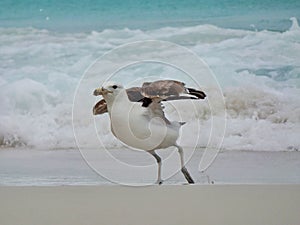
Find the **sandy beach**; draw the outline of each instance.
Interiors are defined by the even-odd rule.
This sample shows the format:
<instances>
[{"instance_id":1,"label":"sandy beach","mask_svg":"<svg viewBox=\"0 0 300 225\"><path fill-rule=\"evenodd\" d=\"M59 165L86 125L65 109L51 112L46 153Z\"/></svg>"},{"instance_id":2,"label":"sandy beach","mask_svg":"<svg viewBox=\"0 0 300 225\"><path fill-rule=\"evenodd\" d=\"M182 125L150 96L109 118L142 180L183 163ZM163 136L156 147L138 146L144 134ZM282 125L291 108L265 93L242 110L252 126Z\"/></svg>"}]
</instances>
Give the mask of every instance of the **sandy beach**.
<instances>
[{"instance_id":1,"label":"sandy beach","mask_svg":"<svg viewBox=\"0 0 300 225\"><path fill-rule=\"evenodd\" d=\"M187 166L196 181L196 185L186 185L183 176L179 173L167 180L160 186L131 187L114 184L100 176L87 166L78 150L32 150L28 149L18 150L7 149L0 152L0 225L13 225L19 224L30 225L51 225L55 224L72 225L92 224L129 225L139 224L148 225L202 224L209 225L268 225L299 224L300 218L298 211L300 204L300 156L299 152L271 152L227 151L221 152L205 174L199 172L198 167L202 152L196 151ZM128 163L134 161L144 164L148 162L147 154L137 154L112 148L111 153ZM130 183L132 178L129 174L104 162L99 161L113 174L117 174ZM133 181L142 185L155 179L156 169L152 168L148 176L140 180ZM176 160L163 168L167 170L177 165ZM168 151L161 152L162 157L168 156ZM215 184L208 184L208 175ZM137 178L142 174L136 174Z\"/></svg>"},{"instance_id":2,"label":"sandy beach","mask_svg":"<svg viewBox=\"0 0 300 225\"><path fill-rule=\"evenodd\" d=\"M35 225L39 224L48 225L61 225L104 224L117 225L121 224L166 225L184 224L195 225L203 224L208 225L268 225L299 224L300 185L186 185L182 186L155 186L138 188L119 186L71 186L49 187L0 187L0 224L7 225L26 224Z\"/></svg>"}]
</instances>

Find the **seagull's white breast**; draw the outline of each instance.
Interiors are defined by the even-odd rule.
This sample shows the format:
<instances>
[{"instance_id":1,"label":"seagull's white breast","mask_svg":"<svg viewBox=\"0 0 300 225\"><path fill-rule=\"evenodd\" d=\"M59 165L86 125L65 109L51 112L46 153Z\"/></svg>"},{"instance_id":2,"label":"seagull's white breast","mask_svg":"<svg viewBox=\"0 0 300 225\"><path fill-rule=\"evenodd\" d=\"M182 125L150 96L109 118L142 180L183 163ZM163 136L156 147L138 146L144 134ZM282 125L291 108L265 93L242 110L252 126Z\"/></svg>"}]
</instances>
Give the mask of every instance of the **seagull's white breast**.
<instances>
[{"instance_id":1,"label":"seagull's white breast","mask_svg":"<svg viewBox=\"0 0 300 225\"><path fill-rule=\"evenodd\" d=\"M141 106L141 103L134 103L127 100L118 99L114 101L114 102L110 110L111 126L112 131L115 136L121 141L126 144L132 147L148 151L160 148L165 148L171 146L175 144L179 134L179 125L175 124L167 125L161 118L157 117L153 118L149 117L149 113L147 108Z\"/></svg>"}]
</instances>

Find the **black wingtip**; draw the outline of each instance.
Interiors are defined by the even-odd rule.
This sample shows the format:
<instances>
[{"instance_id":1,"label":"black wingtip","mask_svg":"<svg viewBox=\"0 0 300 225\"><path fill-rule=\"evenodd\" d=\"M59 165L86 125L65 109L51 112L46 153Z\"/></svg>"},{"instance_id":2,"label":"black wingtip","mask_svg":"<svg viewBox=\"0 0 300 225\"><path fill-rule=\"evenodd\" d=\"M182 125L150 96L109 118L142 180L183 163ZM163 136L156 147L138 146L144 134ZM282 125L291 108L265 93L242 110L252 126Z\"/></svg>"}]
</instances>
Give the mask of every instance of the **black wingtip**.
<instances>
[{"instance_id":1,"label":"black wingtip","mask_svg":"<svg viewBox=\"0 0 300 225\"><path fill-rule=\"evenodd\" d=\"M199 99L205 99L206 95L203 91L200 91L192 88L188 88L189 95L190 94L195 96Z\"/></svg>"}]
</instances>

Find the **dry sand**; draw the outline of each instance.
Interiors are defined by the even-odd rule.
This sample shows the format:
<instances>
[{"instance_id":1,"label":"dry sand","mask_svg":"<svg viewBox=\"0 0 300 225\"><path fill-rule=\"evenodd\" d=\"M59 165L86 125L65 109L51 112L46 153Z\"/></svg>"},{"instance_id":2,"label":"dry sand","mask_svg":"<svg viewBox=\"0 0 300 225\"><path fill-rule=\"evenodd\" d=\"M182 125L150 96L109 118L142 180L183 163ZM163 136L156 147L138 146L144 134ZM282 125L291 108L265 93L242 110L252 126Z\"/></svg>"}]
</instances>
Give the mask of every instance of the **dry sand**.
<instances>
[{"instance_id":1,"label":"dry sand","mask_svg":"<svg viewBox=\"0 0 300 225\"><path fill-rule=\"evenodd\" d=\"M91 224L110 225L161 225L194 225L257 225L300 225L300 185L191 185L136 187L112 186L106 185L104 186L68 186L46 187L0 187L0 225L7 225L87 225Z\"/></svg>"}]
</instances>

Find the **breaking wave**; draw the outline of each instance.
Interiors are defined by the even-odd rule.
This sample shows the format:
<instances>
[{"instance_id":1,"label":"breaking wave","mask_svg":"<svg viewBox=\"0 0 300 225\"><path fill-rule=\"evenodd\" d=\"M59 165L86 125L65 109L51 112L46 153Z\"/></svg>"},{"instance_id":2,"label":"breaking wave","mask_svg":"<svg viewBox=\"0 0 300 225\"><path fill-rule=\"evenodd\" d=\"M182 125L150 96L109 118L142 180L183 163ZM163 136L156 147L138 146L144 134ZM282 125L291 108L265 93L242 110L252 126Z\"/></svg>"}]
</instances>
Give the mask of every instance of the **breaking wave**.
<instances>
[{"instance_id":1,"label":"breaking wave","mask_svg":"<svg viewBox=\"0 0 300 225\"><path fill-rule=\"evenodd\" d=\"M187 47L205 60L215 74L223 90L227 113L227 127L223 145L224 149L271 150L275 151L300 149L300 99L300 30L296 18L292 18L292 25L290 29L284 32L238 30L221 28L210 25L204 25L180 28L168 27L147 31L126 29L118 30L105 30L101 32L81 33L59 33L31 28L0 28L0 88L0 146L10 147L29 146L40 148L72 148L76 147L72 126L72 105L76 86L87 67L101 55L119 45L134 41L154 39L170 41ZM175 102L184 113L187 121L185 132L189 132L192 139L195 129L193 121L200 119L202 136L204 145L207 133L205 129L210 123L210 112L207 101L196 103L197 110L192 109L183 102ZM122 146L111 134L107 116L101 116L96 121L104 128L100 131L104 142L108 147ZM139 70L129 71L139 78ZM172 110L167 107L167 113L172 119ZM186 139L182 143L188 147L190 141ZM87 143L93 145L96 141L87 139ZM84 124L81 129L83 133L88 124ZM167 71L157 70L162 73Z\"/></svg>"}]
</instances>

